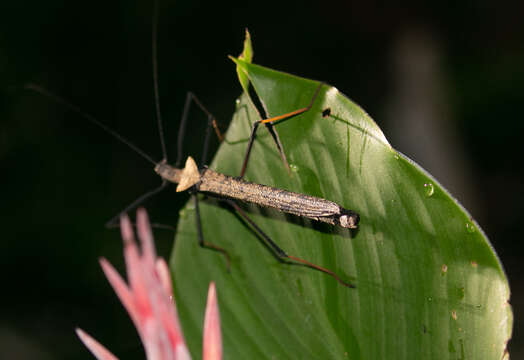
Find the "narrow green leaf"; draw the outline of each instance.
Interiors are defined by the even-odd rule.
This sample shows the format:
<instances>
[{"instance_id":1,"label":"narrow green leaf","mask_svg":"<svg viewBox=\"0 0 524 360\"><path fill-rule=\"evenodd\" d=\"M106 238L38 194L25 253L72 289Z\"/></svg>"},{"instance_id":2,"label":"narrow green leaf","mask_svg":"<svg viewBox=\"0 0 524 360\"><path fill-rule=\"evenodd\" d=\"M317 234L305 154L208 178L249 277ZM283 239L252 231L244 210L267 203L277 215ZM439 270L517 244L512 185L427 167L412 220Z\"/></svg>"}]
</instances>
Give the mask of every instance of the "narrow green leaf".
<instances>
[{"instance_id":1,"label":"narrow green leaf","mask_svg":"<svg viewBox=\"0 0 524 360\"><path fill-rule=\"evenodd\" d=\"M245 32L245 38L244 43L243 50L238 58L248 63L251 63L253 58L253 51L250 33L246 27ZM249 93L249 79L247 74L243 68L237 65L236 70L239 81L245 93ZM234 62L236 59L232 57L231 58Z\"/></svg>"},{"instance_id":2,"label":"narrow green leaf","mask_svg":"<svg viewBox=\"0 0 524 360\"><path fill-rule=\"evenodd\" d=\"M350 231L252 206L244 206L256 223L287 252L330 269L357 285L357 290L343 287L329 276L301 266L281 264L260 240L233 212L211 199L200 201L204 235L207 240L227 249L232 256L231 273L227 272L224 258L218 253L198 248L193 205L182 210L178 226L177 241L171 263L175 279L176 299L188 345L195 356L201 352L201 336L206 293L209 282L216 281L224 338L224 358L229 359L332 359L501 359L512 330L512 311L508 304L509 286L501 265L480 227L439 183L416 164L392 148L379 128L362 109L332 87L325 85L310 111L276 125L293 173L288 174L266 129L259 130L246 176L247 180L329 199L361 214L359 230ZM237 63L248 76L269 115L274 116L307 106L317 86L317 82L268 69L237 59ZM227 136L228 143L223 143L210 167L230 175L238 175L246 148L251 124L258 116L244 94L239 100ZM329 108L330 116L323 117L322 112Z\"/></svg>"}]
</instances>

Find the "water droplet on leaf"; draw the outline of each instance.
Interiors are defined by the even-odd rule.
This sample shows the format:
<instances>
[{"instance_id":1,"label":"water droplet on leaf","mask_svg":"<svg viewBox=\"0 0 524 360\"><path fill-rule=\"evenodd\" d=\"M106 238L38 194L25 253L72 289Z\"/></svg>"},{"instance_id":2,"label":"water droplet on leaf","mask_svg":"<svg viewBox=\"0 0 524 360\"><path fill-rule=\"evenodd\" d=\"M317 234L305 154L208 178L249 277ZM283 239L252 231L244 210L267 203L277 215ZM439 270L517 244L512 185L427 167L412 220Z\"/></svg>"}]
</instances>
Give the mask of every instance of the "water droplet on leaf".
<instances>
[{"instance_id":1,"label":"water droplet on leaf","mask_svg":"<svg viewBox=\"0 0 524 360\"><path fill-rule=\"evenodd\" d=\"M425 194L427 197L431 197L434 193L434 185L431 183L425 183L424 186L424 190Z\"/></svg>"}]
</instances>

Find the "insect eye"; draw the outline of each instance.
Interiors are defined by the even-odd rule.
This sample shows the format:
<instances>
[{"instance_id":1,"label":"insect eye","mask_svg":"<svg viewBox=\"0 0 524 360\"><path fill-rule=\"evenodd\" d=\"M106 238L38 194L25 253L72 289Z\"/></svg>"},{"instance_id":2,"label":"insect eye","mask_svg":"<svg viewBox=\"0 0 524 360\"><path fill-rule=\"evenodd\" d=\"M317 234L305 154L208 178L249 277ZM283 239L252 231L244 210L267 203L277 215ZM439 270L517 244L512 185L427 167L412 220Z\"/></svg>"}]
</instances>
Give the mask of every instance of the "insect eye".
<instances>
[{"instance_id":1,"label":"insect eye","mask_svg":"<svg viewBox=\"0 0 524 360\"><path fill-rule=\"evenodd\" d=\"M339 222L341 226L347 228L349 224L349 217L347 215L343 215L339 217Z\"/></svg>"},{"instance_id":2,"label":"insect eye","mask_svg":"<svg viewBox=\"0 0 524 360\"><path fill-rule=\"evenodd\" d=\"M356 214L344 214L340 216L338 220L340 225L341 226L345 228L356 228L359 221L359 216Z\"/></svg>"}]
</instances>

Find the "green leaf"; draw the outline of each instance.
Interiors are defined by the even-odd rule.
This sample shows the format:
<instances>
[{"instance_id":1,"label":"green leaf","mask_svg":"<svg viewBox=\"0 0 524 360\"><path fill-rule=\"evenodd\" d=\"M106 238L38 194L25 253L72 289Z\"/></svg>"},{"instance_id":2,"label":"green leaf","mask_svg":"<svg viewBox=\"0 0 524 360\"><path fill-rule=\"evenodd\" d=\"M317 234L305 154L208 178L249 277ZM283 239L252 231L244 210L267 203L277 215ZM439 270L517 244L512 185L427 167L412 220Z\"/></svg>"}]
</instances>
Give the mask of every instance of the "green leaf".
<instances>
[{"instance_id":1,"label":"green leaf","mask_svg":"<svg viewBox=\"0 0 524 360\"><path fill-rule=\"evenodd\" d=\"M253 57L253 51L250 33L246 27L245 32L245 37L243 50L239 57L239 59L251 64ZM247 74L242 66L237 65L236 70L239 81L245 93L249 93L249 79ZM235 58L231 57L232 60L236 62Z\"/></svg>"},{"instance_id":2,"label":"green leaf","mask_svg":"<svg viewBox=\"0 0 524 360\"><path fill-rule=\"evenodd\" d=\"M216 281L221 316L225 359L444 359L501 359L512 330L512 311L508 303L509 286L501 265L480 227L442 186L415 163L392 148L379 128L362 109L332 87L325 85L310 111L276 125L292 170L289 175L267 130L260 127L246 175L247 180L329 199L360 213L361 219L357 232L329 226L253 206L244 206L253 220L287 252L332 270L357 285L356 289L346 288L327 275L302 266L280 263L236 214L210 198L201 200L201 215L205 239L227 249L232 256L231 273L227 272L224 256L198 247L193 206L189 203L181 214L172 262L177 304L188 345L195 356L201 353L202 326L207 288L210 281ZM317 82L274 71L236 59L249 78L270 117L306 106L318 86ZM237 103L237 108L226 137L210 168L230 175L238 175L246 148L251 124L258 117L244 94ZM332 115L323 117L322 112L328 107Z\"/></svg>"}]
</instances>

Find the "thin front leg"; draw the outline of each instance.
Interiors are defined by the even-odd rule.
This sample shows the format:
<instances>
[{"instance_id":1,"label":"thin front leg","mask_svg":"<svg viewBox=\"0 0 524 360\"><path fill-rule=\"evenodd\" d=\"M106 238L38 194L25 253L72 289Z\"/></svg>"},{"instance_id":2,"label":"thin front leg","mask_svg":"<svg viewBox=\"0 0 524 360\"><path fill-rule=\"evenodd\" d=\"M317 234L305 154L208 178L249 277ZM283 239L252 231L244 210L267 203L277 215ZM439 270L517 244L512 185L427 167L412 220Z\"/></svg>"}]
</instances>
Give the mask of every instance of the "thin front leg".
<instances>
[{"instance_id":1,"label":"thin front leg","mask_svg":"<svg viewBox=\"0 0 524 360\"><path fill-rule=\"evenodd\" d=\"M199 207L198 197L196 194L192 194L193 199L195 208L195 217L197 229L198 237L198 242L201 248L205 248L222 253L226 259L226 264L228 273L230 270L230 256L226 250L212 243L208 242L204 240L203 232L201 222Z\"/></svg>"},{"instance_id":2,"label":"thin front leg","mask_svg":"<svg viewBox=\"0 0 524 360\"><path fill-rule=\"evenodd\" d=\"M258 120L254 122L252 128L248 144L241 171L239 177L242 179L245 173L256 134L259 124L264 124L268 125L277 122L286 120L310 110L314 103L324 83L320 83L315 92L309 103L306 107L292 111L288 113L273 117L265 119ZM272 134L275 140L280 153L286 166L289 171L289 166L285 157L280 139ZM271 128L270 133L272 129L276 135L275 130Z\"/></svg>"},{"instance_id":3,"label":"thin front leg","mask_svg":"<svg viewBox=\"0 0 524 360\"><path fill-rule=\"evenodd\" d=\"M169 184L165 179L160 186L149 191L139 197L112 218L105 224L106 228L110 228L119 227L119 220L121 215L130 211L134 209L143 203L147 200L160 192L166 188ZM166 228L166 225L157 224L159 227Z\"/></svg>"},{"instance_id":4,"label":"thin front leg","mask_svg":"<svg viewBox=\"0 0 524 360\"><path fill-rule=\"evenodd\" d=\"M209 140L210 138L209 133L209 129L211 126L214 127L218 137L221 142L222 136L218 129L214 115L210 113L202 103L192 92L187 92L186 98L181 120L178 133L177 146L177 156L175 166L178 167L181 165L183 158L183 145L186 128L189 115L189 111L192 103L194 102L203 113L207 115L208 122L204 144L204 151L202 157L201 165L205 165L205 161L207 160Z\"/></svg>"},{"instance_id":5,"label":"thin front leg","mask_svg":"<svg viewBox=\"0 0 524 360\"><path fill-rule=\"evenodd\" d=\"M306 260L288 254L283 250L266 234L256 224L235 202L231 200L227 200L228 203L244 218L267 243L278 257L282 259L289 259L304 265L315 270L322 272L332 277L336 280L341 284L347 287L352 288L356 288L356 286L350 283L344 281L337 275L332 271L312 263Z\"/></svg>"}]
</instances>

